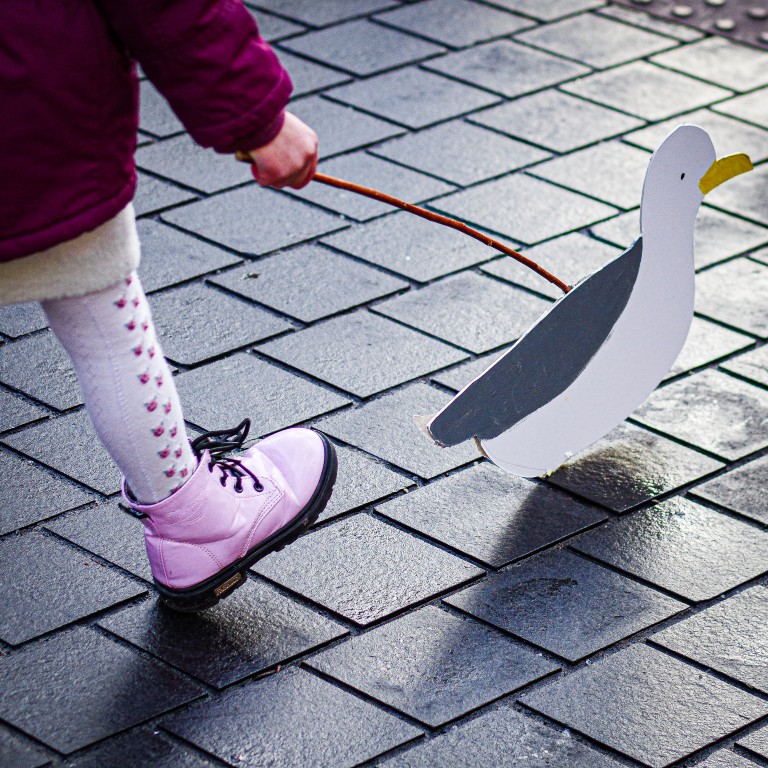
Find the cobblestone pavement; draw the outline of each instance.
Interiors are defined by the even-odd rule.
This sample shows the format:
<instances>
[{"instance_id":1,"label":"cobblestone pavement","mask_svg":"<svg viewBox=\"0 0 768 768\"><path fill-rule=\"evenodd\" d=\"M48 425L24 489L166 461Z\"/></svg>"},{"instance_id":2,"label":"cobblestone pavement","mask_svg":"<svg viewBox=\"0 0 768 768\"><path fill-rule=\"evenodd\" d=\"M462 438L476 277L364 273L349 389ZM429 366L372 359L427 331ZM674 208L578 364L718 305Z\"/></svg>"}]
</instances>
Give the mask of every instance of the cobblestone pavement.
<instances>
[{"instance_id":1,"label":"cobblestone pavement","mask_svg":"<svg viewBox=\"0 0 768 768\"><path fill-rule=\"evenodd\" d=\"M627 423L546 481L526 481L501 473L467 445L446 451L431 446L413 425L412 415L432 413L549 306L551 287L515 263L455 233L317 184L297 193L260 190L241 163L197 149L148 82L143 82L138 211L145 258L141 269L192 432L233 426L248 414L261 435L298 423L316 425L336 440L341 461L337 492L319 523L293 546L258 563L246 585L218 607L198 616L179 616L159 608L144 555L140 524L117 509L118 474L94 438L69 364L34 305L0 310L0 766L211 768L215 766L510 766L574 768L688 765L729 768L768 766L768 314L768 54L596 0L263 0L252 9L296 80L295 111L321 134L322 169L454 215L502 236L570 282L619 252L637 235L641 181L650 153L670 126L689 119L711 130L719 154L745 150L760 164L707 197L697 225L698 308L689 342L667 381Z\"/></svg>"}]
</instances>

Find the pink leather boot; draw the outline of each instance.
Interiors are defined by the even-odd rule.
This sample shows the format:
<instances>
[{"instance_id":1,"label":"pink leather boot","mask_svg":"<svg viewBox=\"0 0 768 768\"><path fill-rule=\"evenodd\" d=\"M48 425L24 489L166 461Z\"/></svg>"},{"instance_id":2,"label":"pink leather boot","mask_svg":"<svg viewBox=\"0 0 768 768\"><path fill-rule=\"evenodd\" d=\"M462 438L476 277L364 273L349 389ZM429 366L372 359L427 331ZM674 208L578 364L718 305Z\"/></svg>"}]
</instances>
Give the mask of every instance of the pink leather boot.
<instances>
[{"instance_id":1,"label":"pink leather boot","mask_svg":"<svg viewBox=\"0 0 768 768\"><path fill-rule=\"evenodd\" d=\"M224 455L241 447L251 426L247 418L235 429L204 433L192 442L192 448L199 460L198 467L182 487L168 498L154 504L142 505L131 497L130 489L123 483L123 498L145 525L145 543L156 586L164 602L176 610L195 611L210 607L244 583L246 570L260 558L294 541L305 528L313 523L325 507L336 479L337 462L334 448L324 435L311 429L291 428L266 438L238 457Z\"/></svg>"}]
</instances>

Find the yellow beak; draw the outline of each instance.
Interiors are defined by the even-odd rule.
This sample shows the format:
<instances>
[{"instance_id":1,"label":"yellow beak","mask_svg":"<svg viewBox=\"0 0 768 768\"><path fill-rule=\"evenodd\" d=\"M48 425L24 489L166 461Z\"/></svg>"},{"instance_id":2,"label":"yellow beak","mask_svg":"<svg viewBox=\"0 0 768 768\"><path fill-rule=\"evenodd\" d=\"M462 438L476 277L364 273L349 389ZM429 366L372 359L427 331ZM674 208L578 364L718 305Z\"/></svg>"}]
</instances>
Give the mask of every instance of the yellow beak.
<instances>
[{"instance_id":1,"label":"yellow beak","mask_svg":"<svg viewBox=\"0 0 768 768\"><path fill-rule=\"evenodd\" d=\"M753 170L753 165L748 155L742 153L738 153L715 160L700 180L699 185L701 192L705 195L724 182L738 175Z\"/></svg>"}]
</instances>

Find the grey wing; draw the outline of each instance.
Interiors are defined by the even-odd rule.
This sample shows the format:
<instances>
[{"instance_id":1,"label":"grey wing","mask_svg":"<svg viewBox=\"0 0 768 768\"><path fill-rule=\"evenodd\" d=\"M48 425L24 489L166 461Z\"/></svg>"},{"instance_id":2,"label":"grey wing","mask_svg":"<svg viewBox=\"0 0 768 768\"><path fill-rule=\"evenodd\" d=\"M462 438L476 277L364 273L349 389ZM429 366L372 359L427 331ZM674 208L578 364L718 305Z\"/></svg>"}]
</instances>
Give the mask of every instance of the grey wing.
<instances>
[{"instance_id":1,"label":"grey wing","mask_svg":"<svg viewBox=\"0 0 768 768\"><path fill-rule=\"evenodd\" d=\"M636 280L642 256L642 236L623 253L581 282L565 295L520 338L509 351L490 368L455 397L429 424L429 432L436 441L445 446L454 445L476 436L486 440L496 437L564 392L583 370L608 337L627 304Z\"/></svg>"}]
</instances>

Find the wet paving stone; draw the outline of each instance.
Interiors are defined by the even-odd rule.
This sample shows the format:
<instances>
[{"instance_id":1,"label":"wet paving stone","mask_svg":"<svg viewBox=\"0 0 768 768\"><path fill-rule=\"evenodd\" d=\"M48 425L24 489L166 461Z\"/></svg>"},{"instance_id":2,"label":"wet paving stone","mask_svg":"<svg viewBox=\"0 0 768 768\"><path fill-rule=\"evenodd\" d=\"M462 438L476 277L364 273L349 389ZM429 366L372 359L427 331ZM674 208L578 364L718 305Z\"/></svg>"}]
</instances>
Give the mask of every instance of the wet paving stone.
<instances>
[{"instance_id":1,"label":"wet paving stone","mask_svg":"<svg viewBox=\"0 0 768 768\"><path fill-rule=\"evenodd\" d=\"M686 605L567 551L551 551L493 575L482 582L447 598L445 602L572 662L576 662L635 633L666 619L685 609Z\"/></svg>"},{"instance_id":2,"label":"wet paving stone","mask_svg":"<svg viewBox=\"0 0 768 768\"><path fill-rule=\"evenodd\" d=\"M39 747L32 742L19 735L6 726L0 726L0 764L9 768L40 768L49 764L50 760Z\"/></svg>"},{"instance_id":3,"label":"wet paving stone","mask_svg":"<svg viewBox=\"0 0 768 768\"><path fill-rule=\"evenodd\" d=\"M413 485L412 481L395 472L363 453L347 447L337 447L338 467L338 478L331 498L319 519L320 522L331 519L352 510L362 508L396 492L409 488Z\"/></svg>"},{"instance_id":4,"label":"wet paving stone","mask_svg":"<svg viewBox=\"0 0 768 768\"><path fill-rule=\"evenodd\" d=\"M52 332L49 331L15 341L0 347L0 381L7 385L59 410L65 410L83 404L79 385L69 357Z\"/></svg>"},{"instance_id":5,"label":"wet paving stone","mask_svg":"<svg viewBox=\"0 0 768 768\"><path fill-rule=\"evenodd\" d=\"M768 445L768 438L763 427L768 414L768 392L718 371L707 370L656 390L633 416L643 424L729 460L735 460Z\"/></svg>"},{"instance_id":6,"label":"wet paving stone","mask_svg":"<svg viewBox=\"0 0 768 768\"><path fill-rule=\"evenodd\" d=\"M18 644L143 593L145 589L120 574L55 540L35 532L30 532L17 537L10 537L0 542L0 551L4 574L0 590L0 637L8 643Z\"/></svg>"},{"instance_id":7,"label":"wet paving stone","mask_svg":"<svg viewBox=\"0 0 768 768\"><path fill-rule=\"evenodd\" d=\"M11 724L60 752L70 753L197 698L203 693L199 686L178 674L124 647L89 628L79 627L35 643L0 658L0 716Z\"/></svg>"},{"instance_id":8,"label":"wet paving stone","mask_svg":"<svg viewBox=\"0 0 768 768\"><path fill-rule=\"evenodd\" d=\"M310 327L259 347L258 351L355 395L366 397L447 366L465 358L466 354L444 344L363 309Z\"/></svg>"},{"instance_id":9,"label":"wet paving stone","mask_svg":"<svg viewBox=\"0 0 768 768\"><path fill-rule=\"evenodd\" d=\"M80 510L47 523L44 527L82 548L103 558L151 584L153 579L144 544L144 529L141 522L119 508L118 501L95 505L87 509Z\"/></svg>"},{"instance_id":10,"label":"wet paving stone","mask_svg":"<svg viewBox=\"0 0 768 768\"><path fill-rule=\"evenodd\" d=\"M365 114L345 105L340 104L318 96L311 96L301 99L292 101L290 111L314 129L319 138L319 157L324 158L383 140L403 133L403 129L390 123Z\"/></svg>"},{"instance_id":11,"label":"wet paving stone","mask_svg":"<svg viewBox=\"0 0 768 768\"><path fill-rule=\"evenodd\" d=\"M14 393L0 388L0 431L4 431L21 426L46 417L49 413L42 408L27 401Z\"/></svg>"},{"instance_id":12,"label":"wet paving stone","mask_svg":"<svg viewBox=\"0 0 768 768\"><path fill-rule=\"evenodd\" d=\"M592 9L603 5L602 0L494 0L495 5L512 11L516 11L542 21L553 21L561 17L581 11Z\"/></svg>"},{"instance_id":13,"label":"wet paving stone","mask_svg":"<svg viewBox=\"0 0 768 768\"><path fill-rule=\"evenodd\" d=\"M184 131L184 126L174 113L166 100L148 80L140 82L140 129L156 137L165 138Z\"/></svg>"},{"instance_id":14,"label":"wet paving stone","mask_svg":"<svg viewBox=\"0 0 768 768\"><path fill-rule=\"evenodd\" d=\"M716 111L759 126L768 128L768 108L766 104L766 97L768 90L764 88L717 104L712 107Z\"/></svg>"},{"instance_id":15,"label":"wet paving stone","mask_svg":"<svg viewBox=\"0 0 768 768\"><path fill-rule=\"evenodd\" d=\"M2 451L0 455L0 477L4 478L0 486L0 535L7 533L92 501L94 496L30 461Z\"/></svg>"},{"instance_id":16,"label":"wet paving stone","mask_svg":"<svg viewBox=\"0 0 768 768\"><path fill-rule=\"evenodd\" d=\"M477 768L494 765L520 765L529 768L548 768L558 766L573 768L618 768L619 763L574 738L569 731L547 725L504 704L449 730L437 738L425 741L385 762L386 768L430 768L449 765L453 768Z\"/></svg>"},{"instance_id":17,"label":"wet paving stone","mask_svg":"<svg viewBox=\"0 0 768 768\"><path fill-rule=\"evenodd\" d=\"M762 574L768 567L768 533L685 499L677 498L606 524L579 537L573 546L578 550L694 602L707 600Z\"/></svg>"},{"instance_id":18,"label":"wet paving stone","mask_svg":"<svg viewBox=\"0 0 768 768\"><path fill-rule=\"evenodd\" d=\"M559 55L582 62L596 68L609 67L665 50L676 45L676 40L605 18L595 14L581 14L552 24L542 25L517 35L515 39Z\"/></svg>"},{"instance_id":19,"label":"wet paving stone","mask_svg":"<svg viewBox=\"0 0 768 768\"><path fill-rule=\"evenodd\" d=\"M459 185L469 185L548 158L550 154L518 141L460 120L457 120L394 140L372 150L375 154Z\"/></svg>"},{"instance_id":20,"label":"wet paving stone","mask_svg":"<svg viewBox=\"0 0 768 768\"><path fill-rule=\"evenodd\" d=\"M489 464L481 464L375 507L380 513L422 534L437 540L496 569L551 545L605 519L605 514L550 487L511 475Z\"/></svg>"},{"instance_id":21,"label":"wet paving stone","mask_svg":"<svg viewBox=\"0 0 768 768\"><path fill-rule=\"evenodd\" d=\"M466 0L426 0L426 2L400 8L378 15L375 19L407 32L414 33L450 47L464 47L493 38L509 35L532 25L531 21L520 16L490 7L480 6Z\"/></svg>"},{"instance_id":22,"label":"wet paving stone","mask_svg":"<svg viewBox=\"0 0 768 768\"><path fill-rule=\"evenodd\" d=\"M155 213L180 204L198 199L196 194L139 171L137 174L138 182L133 203L136 215L141 216Z\"/></svg>"},{"instance_id":23,"label":"wet paving stone","mask_svg":"<svg viewBox=\"0 0 768 768\"><path fill-rule=\"evenodd\" d=\"M456 53L451 53L424 64L426 68L439 72L468 83L508 97L513 97L539 90L588 73L588 67L506 40L479 45Z\"/></svg>"},{"instance_id":24,"label":"wet paving stone","mask_svg":"<svg viewBox=\"0 0 768 768\"><path fill-rule=\"evenodd\" d=\"M415 384L383 396L358 408L350 409L322 420L316 424L319 429L345 442L360 448L424 479L431 478L478 459L480 455L472 442L468 442L449 449L440 448L424 435L414 422L414 416L434 415L449 402L449 396L425 384Z\"/></svg>"},{"instance_id":25,"label":"wet paving stone","mask_svg":"<svg viewBox=\"0 0 768 768\"><path fill-rule=\"evenodd\" d=\"M764 727L739 740L737 744L744 747L754 753L768 760L768 727Z\"/></svg>"},{"instance_id":26,"label":"wet paving stone","mask_svg":"<svg viewBox=\"0 0 768 768\"><path fill-rule=\"evenodd\" d=\"M588 76L562 86L568 92L651 121L662 120L672 115L688 111L728 97L731 92L645 62L635 62Z\"/></svg>"},{"instance_id":27,"label":"wet paving stone","mask_svg":"<svg viewBox=\"0 0 768 768\"><path fill-rule=\"evenodd\" d=\"M650 639L654 642L764 693L768 693L768 638L764 630L768 623L768 588L762 585L754 587L715 605L654 635Z\"/></svg>"},{"instance_id":28,"label":"wet paving stone","mask_svg":"<svg viewBox=\"0 0 768 768\"><path fill-rule=\"evenodd\" d=\"M768 166L764 164L759 166L752 171L734 178L723 184L709 194L707 199L709 204L764 225L768 225L768 212L762 204L768 187Z\"/></svg>"},{"instance_id":29,"label":"wet paving stone","mask_svg":"<svg viewBox=\"0 0 768 768\"><path fill-rule=\"evenodd\" d=\"M437 727L557 670L557 666L533 650L517 643L492 629L448 613L434 606L427 607L354 638L312 657L307 663L312 667L432 727Z\"/></svg>"},{"instance_id":30,"label":"wet paving stone","mask_svg":"<svg viewBox=\"0 0 768 768\"><path fill-rule=\"evenodd\" d=\"M763 386L768 386L768 347L762 346L743 354L730 359L720 365L723 369L755 382Z\"/></svg>"},{"instance_id":31,"label":"wet paving stone","mask_svg":"<svg viewBox=\"0 0 768 768\"><path fill-rule=\"evenodd\" d=\"M548 480L555 485L570 491L619 513L688 484L723 467L722 463L662 437L627 423L622 424L557 470Z\"/></svg>"},{"instance_id":32,"label":"wet paving stone","mask_svg":"<svg viewBox=\"0 0 768 768\"><path fill-rule=\"evenodd\" d=\"M424 601L483 574L481 570L413 536L362 513L306 534L286 550L267 556L253 567L257 573L327 608L360 626L366 626L396 612Z\"/></svg>"},{"instance_id":33,"label":"wet paving stone","mask_svg":"<svg viewBox=\"0 0 768 768\"><path fill-rule=\"evenodd\" d=\"M516 174L476 186L433 201L430 207L480 227L506 236L521 243L532 244L588 226L615 214L616 208L523 174Z\"/></svg>"},{"instance_id":34,"label":"wet paving stone","mask_svg":"<svg viewBox=\"0 0 768 768\"><path fill-rule=\"evenodd\" d=\"M283 42L281 47L359 76L372 75L388 69L417 61L444 52L445 48L365 20L344 23L325 30L310 32Z\"/></svg>"},{"instance_id":35,"label":"wet paving stone","mask_svg":"<svg viewBox=\"0 0 768 768\"><path fill-rule=\"evenodd\" d=\"M585 194L624 209L633 208L639 204L650 155L644 151L615 141L604 143L544 162L529 171L536 176Z\"/></svg>"},{"instance_id":36,"label":"wet paving stone","mask_svg":"<svg viewBox=\"0 0 768 768\"><path fill-rule=\"evenodd\" d=\"M291 324L253 305L198 283L154 295L151 300L152 313L164 354L173 362L184 365L193 365L248 345L254 344L262 339L292 328Z\"/></svg>"},{"instance_id":37,"label":"wet paving stone","mask_svg":"<svg viewBox=\"0 0 768 768\"><path fill-rule=\"evenodd\" d=\"M307 206L275 191L262 189L255 185L218 195L164 215L166 221L237 251L247 254L260 255L344 228L345 224L341 219L311 206Z\"/></svg>"},{"instance_id":38,"label":"wet paving stone","mask_svg":"<svg viewBox=\"0 0 768 768\"><path fill-rule=\"evenodd\" d=\"M647 765L660 768L679 760L745 726L768 712L768 706L765 702L697 669L643 645L635 645L521 698L526 705L578 731Z\"/></svg>"},{"instance_id":39,"label":"wet paving stone","mask_svg":"<svg viewBox=\"0 0 768 768\"><path fill-rule=\"evenodd\" d=\"M314 0L256 0L253 5L293 19L307 25L319 27L341 21L345 19L387 9L393 7L396 3L391 0L355 0L354 4L343 0L323 0L322 4Z\"/></svg>"},{"instance_id":40,"label":"wet paving stone","mask_svg":"<svg viewBox=\"0 0 768 768\"><path fill-rule=\"evenodd\" d=\"M113 494L120 489L121 474L100 442L86 411L79 411L62 417L51 419L24 428L14 434L3 437L2 442L20 452L72 478L105 495Z\"/></svg>"},{"instance_id":41,"label":"wet paving stone","mask_svg":"<svg viewBox=\"0 0 768 768\"><path fill-rule=\"evenodd\" d=\"M278 253L211 279L210 282L305 322L311 322L387 295L408 287L408 283L318 246L309 245Z\"/></svg>"},{"instance_id":42,"label":"wet paving stone","mask_svg":"<svg viewBox=\"0 0 768 768\"><path fill-rule=\"evenodd\" d=\"M145 601L98 621L100 626L179 669L219 689L285 662L346 634L347 630L278 592L268 585L249 580L226 600L200 614L184 614L172 611L156 600Z\"/></svg>"},{"instance_id":43,"label":"wet paving stone","mask_svg":"<svg viewBox=\"0 0 768 768\"><path fill-rule=\"evenodd\" d=\"M658 17L648 15L640 9L636 9L615 5L601 6L596 12L603 16L607 16L639 27L660 33L684 42L690 42L703 38L703 34L694 28Z\"/></svg>"},{"instance_id":44,"label":"wet paving stone","mask_svg":"<svg viewBox=\"0 0 768 768\"><path fill-rule=\"evenodd\" d=\"M751 518L768 526L768 501L765 496L765 489L768 485L768 458L764 457L721 475L693 489L692 494L730 510Z\"/></svg>"},{"instance_id":45,"label":"wet paving stone","mask_svg":"<svg viewBox=\"0 0 768 768\"><path fill-rule=\"evenodd\" d=\"M326 88L349 82L351 78L345 73L292 54L282 49L279 54L281 64L288 72L294 85L294 98L318 92Z\"/></svg>"},{"instance_id":46,"label":"wet paving stone","mask_svg":"<svg viewBox=\"0 0 768 768\"><path fill-rule=\"evenodd\" d=\"M0 307L0 333L10 337L15 338L47 327L48 323L40 304L35 302L9 305Z\"/></svg>"},{"instance_id":47,"label":"wet paving stone","mask_svg":"<svg viewBox=\"0 0 768 768\"><path fill-rule=\"evenodd\" d=\"M734 353L754 343L753 339L742 334L733 331L699 317L694 317L688 337L684 346L665 379L675 376L690 370L713 362L718 359Z\"/></svg>"},{"instance_id":48,"label":"wet paving stone","mask_svg":"<svg viewBox=\"0 0 768 768\"><path fill-rule=\"evenodd\" d=\"M318 168L319 172L349 181L370 186L411 203L417 203L454 191L454 186L363 152L359 152L322 162ZM285 190L292 195L340 213L354 220L363 221L390 212L392 207L384 203L346 191L316 183L299 190Z\"/></svg>"},{"instance_id":49,"label":"wet paving stone","mask_svg":"<svg viewBox=\"0 0 768 768\"><path fill-rule=\"evenodd\" d=\"M264 435L307 420L348 404L348 400L306 380L282 370L249 354L235 354L224 359L183 374L176 378L178 391L185 410L185 418L203 429L221 429L234 426L247 416L252 422L252 437Z\"/></svg>"},{"instance_id":50,"label":"wet paving stone","mask_svg":"<svg viewBox=\"0 0 768 768\"><path fill-rule=\"evenodd\" d=\"M764 310L763 298L768 288L768 266L745 258L740 258L698 274L696 282L696 311L711 318L764 338L768 337L768 316Z\"/></svg>"},{"instance_id":51,"label":"wet paving stone","mask_svg":"<svg viewBox=\"0 0 768 768\"><path fill-rule=\"evenodd\" d=\"M614 136L644 125L642 121L553 89L550 89L474 113L468 119L475 123L495 129L516 138L560 152L567 152Z\"/></svg>"},{"instance_id":52,"label":"wet paving stone","mask_svg":"<svg viewBox=\"0 0 768 768\"><path fill-rule=\"evenodd\" d=\"M697 764L698 768L754 768L755 763L740 756L729 750L722 750L713 754L707 759Z\"/></svg>"},{"instance_id":53,"label":"wet paving stone","mask_svg":"<svg viewBox=\"0 0 768 768\"><path fill-rule=\"evenodd\" d=\"M267 41L271 43L286 37L306 31L306 26L297 24L284 18L266 13L261 10L254 10L247 8L257 23L261 36Z\"/></svg>"},{"instance_id":54,"label":"wet paving stone","mask_svg":"<svg viewBox=\"0 0 768 768\"><path fill-rule=\"evenodd\" d=\"M387 316L475 353L484 352L516 340L549 307L549 303L538 297L473 273L465 273L448 277L441 281L386 301L376 306L376 311Z\"/></svg>"},{"instance_id":55,"label":"wet paving stone","mask_svg":"<svg viewBox=\"0 0 768 768\"><path fill-rule=\"evenodd\" d=\"M387 713L302 669L292 668L262 681L255 681L228 691L216 699L169 718L162 724L166 729L227 762L235 759L237 765L246 768L268 765L320 767L331 765L349 768L420 736L422 732Z\"/></svg>"},{"instance_id":56,"label":"wet paving stone","mask_svg":"<svg viewBox=\"0 0 768 768\"><path fill-rule=\"evenodd\" d=\"M415 68L408 68L378 76L364 82L357 82L334 89L328 94L333 98L410 128L420 128L499 102L499 97L441 76Z\"/></svg>"},{"instance_id":57,"label":"wet paving stone","mask_svg":"<svg viewBox=\"0 0 768 768\"><path fill-rule=\"evenodd\" d=\"M337 249L417 281L424 282L473 265L491 258L495 252L483 244L445 227L436 227L432 223L406 213L398 212L325 238L322 242Z\"/></svg>"}]
</instances>

